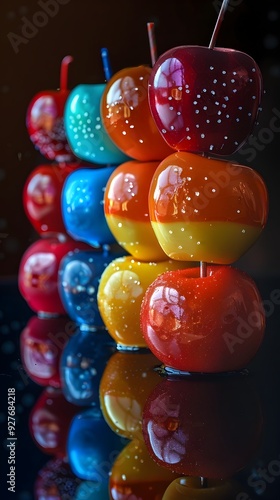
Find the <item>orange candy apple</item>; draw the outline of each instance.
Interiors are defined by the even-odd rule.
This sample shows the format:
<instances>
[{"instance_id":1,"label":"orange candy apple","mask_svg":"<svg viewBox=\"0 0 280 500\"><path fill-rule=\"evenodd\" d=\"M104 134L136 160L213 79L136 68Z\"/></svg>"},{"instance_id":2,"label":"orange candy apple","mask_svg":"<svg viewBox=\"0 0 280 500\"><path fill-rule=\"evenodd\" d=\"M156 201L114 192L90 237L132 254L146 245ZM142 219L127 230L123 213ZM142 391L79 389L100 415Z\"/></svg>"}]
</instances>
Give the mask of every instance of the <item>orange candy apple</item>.
<instances>
[{"instance_id":1,"label":"orange candy apple","mask_svg":"<svg viewBox=\"0 0 280 500\"><path fill-rule=\"evenodd\" d=\"M141 66L122 69L118 72L108 81L101 99L101 114L103 125L111 139L119 149L130 157L137 160L143 161L160 160L164 158L173 151L166 143L162 137L155 123L150 110L148 99L148 82L152 69L147 66L141 65Z\"/></svg>"},{"instance_id":2,"label":"orange candy apple","mask_svg":"<svg viewBox=\"0 0 280 500\"><path fill-rule=\"evenodd\" d=\"M165 253L172 259L190 261L203 261L219 264L229 264L240 258L253 244L259 236L267 221L268 207L268 198L266 186L260 175L251 168L233 163L184 152L177 152L164 159L157 168L151 183L149 198L149 208L152 226L159 242Z\"/></svg>"},{"instance_id":3,"label":"orange candy apple","mask_svg":"<svg viewBox=\"0 0 280 500\"><path fill-rule=\"evenodd\" d=\"M146 341L144 340L140 325L140 313L141 303L148 286L162 273L169 270L182 269L186 267L186 263L178 262L170 260L166 260L159 262L144 262L136 260L132 257L128 256L124 256L111 261L102 273L99 284L97 298L98 307L102 319L111 336L119 346L130 347L147 347Z\"/></svg>"},{"instance_id":4,"label":"orange candy apple","mask_svg":"<svg viewBox=\"0 0 280 500\"><path fill-rule=\"evenodd\" d=\"M138 259L148 261L166 260L166 255L159 244L157 240L150 222L148 203L148 198L150 183L152 179L159 162L145 162L129 161L118 166L111 175L107 183L104 195L104 202L105 218L110 229L115 238L126 251Z\"/></svg>"},{"instance_id":5,"label":"orange candy apple","mask_svg":"<svg viewBox=\"0 0 280 500\"><path fill-rule=\"evenodd\" d=\"M161 500L237 500L241 500L247 498L244 496L237 496L241 491L241 485L232 480L214 479L203 481L201 477L182 477L176 479L170 483Z\"/></svg>"},{"instance_id":6,"label":"orange candy apple","mask_svg":"<svg viewBox=\"0 0 280 500\"><path fill-rule=\"evenodd\" d=\"M142 412L147 398L160 381L160 374L153 369L159 364L158 359L148 351L143 352L117 352L111 356L103 373L100 383L100 402L103 415L106 421L113 431L120 435L129 439L143 439L142 434Z\"/></svg>"}]
</instances>

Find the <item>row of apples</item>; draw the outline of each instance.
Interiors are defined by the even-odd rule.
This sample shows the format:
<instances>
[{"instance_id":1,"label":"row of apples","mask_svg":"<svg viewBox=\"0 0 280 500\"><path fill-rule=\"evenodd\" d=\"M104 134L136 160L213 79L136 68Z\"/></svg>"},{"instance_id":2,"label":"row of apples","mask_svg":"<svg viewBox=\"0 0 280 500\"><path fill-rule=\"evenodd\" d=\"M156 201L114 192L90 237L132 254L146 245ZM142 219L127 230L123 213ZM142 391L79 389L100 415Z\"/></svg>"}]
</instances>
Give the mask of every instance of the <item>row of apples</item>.
<instances>
[{"instance_id":1,"label":"row of apples","mask_svg":"<svg viewBox=\"0 0 280 500\"><path fill-rule=\"evenodd\" d=\"M53 314L67 313L86 328L106 327L120 348L149 347L165 365L175 370L197 372L222 372L242 369L254 357L263 339L265 322L260 294L252 278L231 266L258 238L267 221L267 189L260 175L251 168L204 155L209 152L225 156L237 150L251 132L259 107L262 89L260 72L255 62L247 55L234 51L211 50L200 47L185 47L160 57L153 69L143 66L123 69L101 85L80 85L71 92L67 91L67 70L72 58L68 56L62 61L60 90L36 94L28 109L27 124L30 137L40 152L58 164L36 168L27 181L24 190L24 203L27 215L42 239L29 248L22 259L19 279L20 291L35 311ZM181 122L187 139L179 151Z\"/></svg>"}]
</instances>

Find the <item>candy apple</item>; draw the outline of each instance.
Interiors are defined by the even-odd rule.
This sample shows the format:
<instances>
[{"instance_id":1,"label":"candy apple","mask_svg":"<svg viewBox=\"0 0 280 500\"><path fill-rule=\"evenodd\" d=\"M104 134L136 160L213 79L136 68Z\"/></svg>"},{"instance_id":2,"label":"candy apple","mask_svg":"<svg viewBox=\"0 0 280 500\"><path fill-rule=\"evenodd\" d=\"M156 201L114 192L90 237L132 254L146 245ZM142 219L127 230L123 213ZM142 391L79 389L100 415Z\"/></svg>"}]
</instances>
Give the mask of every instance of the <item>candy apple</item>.
<instances>
[{"instance_id":1,"label":"candy apple","mask_svg":"<svg viewBox=\"0 0 280 500\"><path fill-rule=\"evenodd\" d=\"M35 500L66 500L66 498L76 499L77 491L82 481L74 475L67 461L62 458L55 458L48 461L39 471L36 478L34 486L34 495Z\"/></svg>"},{"instance_id":2,"label":"candy apple","mask_svg":"<svg viewBox=\"0 0 280 500\"><path fill-rule=\"evenodd\" d=\"M80 408L66 401L61 390L49 387L46 387L43 391L32 409L29 416L29 422L30 434L37 446L43 453L53 455L64 459L67 455L67 445L68 433L72 419L79 412Z\"/></svg>"},{"instance_id":3,"label":"candy apple","mask_svg":"<svg viewBox=\"0 0 280 500\"><path fill-rule=\"evenodd\" d=\"M90 406L92 405L99 406L99 386L102 375L107 362L115 351L115 345L109 335L103 331L99 331L95 332L78 329L65 345L60 360L60 370L62 391L67 401L76 405L83 406Z\"/></svg>"},{"instance_id":4,"label":"candy apple","mask_svg":"<svg viewBox=\"0 0 280 500\"><path fill-rule=\"evenodd\" d=\"M60 89L56 90L48 90L37 93L32 99L27 109L26 122L27 129L31 140L40 153L50 160L54 160L58 162L62 162L71 161L74 157L69 145L65 134L64 121L64 109L66 100L70 92L67 87L68 67L73 60L71 56L65 56L61 64L60 85Z\"/></svg>"},{"instance_id":5,"label":"candy apple","mask_svg":"<svg viewBox=\"0 0 280 500\"><path fill-rule=\"evenodd\" d=\"M219 155L231 155L241 147L252 132L257 117L262 95L262 78L260 70L256 63L249 55L236 50L224 48L212 48L200 46L180 46L171 49L160 56L153 67L149 80L148 91L150 109L158 129L168 145L177 150Z\"/></svg>"},{"instance_id":6,"label":"candy apple","mask_svg":"<svg viewBox=\"0 0 280 500\"><path fill-rule=\"evenodd\" d=\"M150 222L148 202L148 197L150 185L152 179L159 162L145 162L129 161L118 166L112 173L106 185L104 196L104 206L105 218L112 233L121 246L135 258L146 261L157 261L166 259L166 255L163 251L157 240Z\"/></svg>"},{"instance_id":7,"label":"candy apple","mask_svg":"<svg viewBox=\"0 0 280 500\"><path fill-rule=\"evenodd\" d=\"M152 459L148 452L144 442L137 439L127 445L120 453L116 459L111 470L109 486L110 498L117 500L141 499L150 500L161 499L168 485L176 478L176 474L161 467Z\"/></svg>"},{"instance_id":8,"label":"candy apple","mask_svg":"<svg viewBox=\"0 0 280 500\"><path fill-rule=\"evenodd\" d=\"M25 183L23 191L23 205L27 216L34 228L40 236L52 236L66 233L61 211L61 193L66 177L80 165L77 163L70 164L60 163L62 164L41 165L35 168L28 177Z\"/></svg>"},{"instance_id":9,"label":"candy apple","mask_svg":"<svg viewBox=\"0 0 280 500\"><path fill-rule=\"evenodd\" d=\"M67 99L65 106L64 114L65 132L71 148L75 155L80 159L102 165L113 164L118 164L125 161L129 158L121 151L117 147L112 141L102 123L100 113L100 104L101 98L106 86L105 82L104 84L80 84L71 91Z\"/></svg>"},{"instance_id":10,"label":"candy apple","mask_svg":"<svg viewBox=\"0 0 280 500\"><path fill-rule=\"evenodd\" d=\"M265 184L260 175L251 168L234 163L205 157L186 152L177 152L164 159L159 165L151 182L149 197L149 208L151 223L159 243L169 258L188 261L204 261L220 264L230 264L242 256L253 244L259 236L267 221L268 207L268 196Z\"/></svg>"},{"instance_id":11,"label":"candy apple","mask_svg":"<svg viewBox=\"0 0 280 500\"><path fill-rule=\"evenodd\" d=\"M63 347L73 332L70 321L68 317L50 318L41 318L37 316L32 316L23 330L20 337L21 359L25 371L30 378L36 383L43 386L50 386L58 388L61 386L61 382L59 370L60 360Z\"/></svg>"},{"instance_id":12,"label":"candy apple","mask_svg":"<svg viewBox=\"0 0 280 500\"><path fill-rule=\"evenodd\" d=\"M244 272L229 266L207 266L207 273L206 277L200 277L198 268L164 272L147 288L142 304L140 314L140 322L143 335L148 346L158 359L166 365L180 371L213 373L240 370L247 366L257 352L263 340L265 327L265 316L260 294L254 281Z\"/></svg>"},{"instance_id":13,"label":"candy apple","mask_svg":"<svg viewBox=\"0 0 280 500\"><path fill-rule=\"evenodd\" d=\"M115 458L127 442L112 431L105 421L99 408L92 408L79 413L74 417L70 426L67 442L68 458L71 469L76 475L79 478L100 483L108 482L109 478L109 472Z\"/></svg>"},{"instance_id":14,"label":"candy apple","mask_svg":"<svg viewBox=\"0 0 280 500\"><path fill-rule=\"evenodd\" d=\"M143 409L143 436L150 455L158 464L165 468L187 476L198 476L212 479L232 477L252 460L261 445L263 425L263 418L260 399L253 380L247 375L227 375L216 377L163 378L150 394Z\"/></svg>"},{"instance_id":15,"label":"candy apple","mask_svg":"<svg viewBox=\"0 0 280 500\"><path fill-rule=\"evenodd\" d=\"M237 500L241 500L247 498L243 496L241 486L235 481L228 479L229 480L219 479L204 479L200 477L182 477L174 480L167 488L161 500Z\"/></svg>"},{"instance_id":16,"label":"candy apple","mask_svg":"<svg viewBox=\"0 0 280 500\"><path fill-rule=\"evenodd\" d=\"M147 66L142 66L126 68L121 70L113 75L107 83L101 99L101 117L104 126L110 137L119 149L131 158L142 161L149 161L160 160L172 152L172 149L168 146L158 130L151 113L148 100L148 81L152 70Z\"/></svg>"},{"instance_id":17,"label":"candy apple","mask_svg":"<svg viewBox=\"0 0 280 500\"><path fill-rule=\"evenodd\" d=\"M110 428L116 433L129 439L143 439L142 434L142 412L147 398L154 388L160 381L160 374L154 369L159 363L157 358L151 353L146 350L143 352L117 352L112 355L108 361L101 378L99 390L100 396L100 403L103 415Z\"/></svg>"},{"instance_id":18,"label":"candy apple","mask_svg":"<svg viewBox=\"0 0 280 500\"><path fill-rule=\"evenodd\" d=\"M178 262L170 260L166 260L159 262L144 262L134 259L130 255L112 260L102 274L100 279L97 296L97 302L100 314L108 331L119 347L127 348L140 347L147 347L140 326L140 315L141 303L148 286L162 273L169 270L182 269L186 268L186 263Z\"/></svg>"},{"instance_id":19,"label":"candy apple","mask_svg":"<svg viewBox=\"0 0 280 500\"><path fill-rule=\"evenodd\" d=\"M123 255L123 249L117 245L113 245L103 250L92 249L84 251L70 252L63 258L60 264L59 271L58 289L62 302L67 313L77 324L92 328L105 328L99 312L97 302L97 293L100 279L103 272L112 260Z\"/></svg>"},{"instance_id":20,"label":"candy apple","mask_svg":"<svg viewBox=\"0 0 280 500\"><path fill-rule=\"evenodd\" d=\"M92 246L99 247L105 244L117 243L109 228L104 215L104 193L106 186L108 180L115 168L107 166L102 168L81 168L71 173L67 178L64 184L61 197L63 221L67 232L70 236L76 240L83 241Z\"/></svg>"},{"instance_id":21,"label":"candy apple","mask_svg":"<svg viewBox=\"0 0 280 500\"><path fill-rule=\"evenodd\" d=\"M59 295L58 286L58 275L60 263L62 259L68 252L80 249L82 250L89 249L89 246L83 243L72 240L60 240L56 238L41 238L30 245L23 255L20 262L18 280L19 291L32 310L38 313L42 313L54 315L67 315Z\"/></svg>"}]
</instances>

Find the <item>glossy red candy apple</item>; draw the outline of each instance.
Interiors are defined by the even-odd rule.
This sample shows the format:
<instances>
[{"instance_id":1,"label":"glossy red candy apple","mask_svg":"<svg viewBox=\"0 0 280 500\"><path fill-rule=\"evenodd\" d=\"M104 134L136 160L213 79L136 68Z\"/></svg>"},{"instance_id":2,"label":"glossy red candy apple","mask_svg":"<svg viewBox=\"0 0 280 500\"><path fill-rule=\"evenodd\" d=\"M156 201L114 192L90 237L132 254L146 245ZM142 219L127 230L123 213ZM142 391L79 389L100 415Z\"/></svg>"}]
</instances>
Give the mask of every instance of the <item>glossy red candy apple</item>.
<instances>
[{"instance_id":1,"label":"glossy red candy apple","mask_svg":"<svg viewBox=\"0 0 280 500\"><path fill-rule=\"evenodd\" d=\"M148 81L152 70L147 66L142 65L137 67L132 67L123 69L113 75L108 82L101 99L101 116L103 124L109 136L116 146L128 156L136 160L145 161L151 161L160 160L172 152L172 149L168 146L158 130L151 113L148 100Z\"/></svg>"},{"instance_id":2,"label":"glossy red candy apple","mask_svg":"<svg viewBox=\"0 0 280 500\"><path fill-rule=\"evenodd\" d=\"M40 318L34 315L28 322L26 326L23 330L20 337L21 359L26 373L35 383L44 386L49 386L57 388L61 387L60 368L60 361L63 348L66 343L75 330L74 323L68 317L48 318Z\"/></svg>"},{"instance_id":3,"label":"glossy red candy apple","mask_svg":"<svg viewBox=\"0 0 280 500\"><path fill-rule=\"evenodd\" d=\"M212 373L239 370L247 366L257 352L263 340L265 327L265 315L259 291L254 281L244 272L229 266L207 266L207 276L200 277L198 268L166 272L161 275L148 287L142 303L140 317L142 332L148 346L158 359L167 366L179 371Z\"/></svg>"},{"instance_id":4,"label":"glossy red candy apple","mask_svg":"<svg viewBox=\"0 0 280 500\"><path fill-rule=\"evenodd\" d=\"M161 162L156 170L150 185L149 200L149 211L152 225L159 243L169 257L176 260L195 261L203 261L219 264L230 264L239 259L254 243L265 226L268 214L268 197L266 185L260 175L253 169L233 162L210 158L186 152L178 152L170 155Z\"/></svg>"},{"instance_id":5,"label":"glossy red candy apple","mask_svg":"<svg viewBox=\"0 0 280 500\"><path fill-rule=\"evenodd\" d=\"M227 376L210 377L164 378L149 395L143 410L143 434L146 445L151 456L157 463L168 470L189 476L197 476L213 479L226 479L233 476L239 471L248 465L258 451L262 441L263 417L260 399L253 380L247 375L225 375Z\"/></svg>"},{"instance_id":6,"label":"glossy red candy apple","mask_svg":"<svg viewBox=\"0 0 280 500\"><path fill-rule=\"evenodd\" d=\"M227 156L234 153L241 147L252 132L257 117L262 95L262 78L260 70L256 63L249 55L236 50L224 48L213 48L198 46L180 46L171 49L160 56L153 67L149 82L149 101L152 115L162 136L170 147L178 150Z\"/></svg>"},{"instance_id":7,"label":"glossy red candy apple","mask_svg":"<svg viewBox=\"0 0 280 500\"><path fill-rule=\"evenodd\" d=\"M53 236L61 234L67 234L63 220L61 206L61 195L64 182L69 174L79 167L78 163L69 164L65 163L60 164L42 165L35 168L28 177L25 183L23 191L23 205L27 216L34 228L40 236Z\"/></svg>"},{"instance_id":8,"label":"glossy red candy apple","mask_svg":"<svg viewBox=\"0 0 280 500\"><path fill-rule=\"evenodd\" d=\"M58 274L61 260L68 252L78 250L86 250L90 247L84 243L75 241L71 239L61 241L56 238L43 238L36 241L30 245L23 255L19 267L18 284L20 293L26 301L31 309L36 312L54 315L67 315L61 300L58 289Z\"/></svg>"},{"instance_id":9,"label":"glossy red candy apple","mask_svg":"<svg viewBox=\"0 0 280 500\"><path fill-rule=\"evenodd\" d=\"M158 242L150 222L149 209L148 204L150 183L160 162L152 161L148 162L128 161L118 166L112 173L106 185L104 196L104 212L107 223L113 235L120 245L136 259L146 261L159 261L166 260L166 255Z\"/></svg>"},{"instance_id":10,"label":"glossy red candy apple","mask_svg":"<svg viewBox=\"0 0 280 500\"><path fill-rule=\"evenodd\" d=\"M29 422L30 434L38 448L44 453L58 457L65 458L67 455L67 443L68 433L72 419L80 411L80 407L74 405L70 403L65 399L61 390L49 387L46 387L41 394L36 402L29 415Z\"/></svg>"},{"instance_id":11,"label":"glossy red candy apple","mask_svg":"<svg viewBox=\"0 0 280 500\"><path fill-rule=\"evenodd\" d=\"M64 109L66 101L70 92L67 87L68 67L73 60L71 56L67 56L62 59L60 78L60 89L56 90L47 90L37 93L32 99L27 109L26 122L27 129L31 140L40 153L50 160L54 160L60 162L71 161L74 157L67 140L64 125Z\"/></svg>"},{"instance_id":12,"label":"glossy red candy apple","mask_svg":"<svg viewBox=\"0 0 280 500\"><path fill-rule=\"evenodd\" d=\"M72 498L76 498L77 490L82 482L73 472L67 460L63 458L52 458L39 470L34 485L34 500L64 500Z\"/></svg>"}]
</instances>

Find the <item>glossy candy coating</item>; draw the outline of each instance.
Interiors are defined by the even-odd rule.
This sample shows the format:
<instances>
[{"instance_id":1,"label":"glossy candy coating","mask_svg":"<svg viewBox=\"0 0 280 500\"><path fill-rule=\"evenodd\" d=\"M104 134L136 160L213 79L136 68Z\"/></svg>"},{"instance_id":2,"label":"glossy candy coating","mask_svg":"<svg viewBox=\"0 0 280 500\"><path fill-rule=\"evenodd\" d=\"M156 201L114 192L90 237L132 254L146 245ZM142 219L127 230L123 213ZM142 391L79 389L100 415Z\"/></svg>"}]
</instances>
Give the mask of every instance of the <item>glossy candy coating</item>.
<instances>
[{"instance_id":1,"label":"glossy candy coating","mask_svg":"<svg viewBox=\"0 0 280 500\"><path fill-rule=\"evenodd\" d=\"M110 477L110 485L109 489L111 498L115 500L125 500L136 499L154 500L158 498L162 498L162 496L170 482L175 479L176 474L163 468L152 459L147 450L145 443L141 439L136 439L127 445L121 452L116 459L113 465Z\"/></svg>"},{"instance_id":2,"label":"glossy candy coating","mask_svg":"<svg viewBox=\"0 0 280 500\"><path fill-rule=\"evenodd\" d=\"M262 441L263 417L260 398L253 381L249 376L235 374L216 377L199 377L191 376L184 378L163 378L150 394L143 409L143 434L146 445L152 458L160 465L168 470L189 476L198 476L212 479L232 477L249 463L258 451Z\"/></svg>"},{"instance_id":3,"label":"glossy candy coating","mask_svg":"<svg viewBox=\"0 0 280 500\"><path fill-rule=\"evenodd\" d=\"M55 238L44 238L36 241L29 246L22 256L19 268L18 283L20 292L32 310L38 313L41 312L56 315L67 315L59 295L58 286L58 275L60 263L62 259L67 253L76 249L88 249L89 247L83 243L72 240L60 241Z\"/></svg>"},{"instance_id":4,"label":"glossy candy coating","mask_svg":"<svg viewBox=\"0 0 280 500\"><path fill-rule=\"evenodd\" d=\"M60 370L62 390L67 401L76 405L83 406L99 405L99 385L102 374L106 364L115 350L115 346L108 334L103 331L92 332L84 330L76 329L75 333L68 341L63 350L60 360Z\"/></svg>"},{"instance_id":5,"label":"glossy candy coating","mask_svg":"<svg viewBox=\"0 0 280 500\"><path fill-rule=\"evenodd\" d=\"M66 177L78 167L79 163L67 164L62 164L40 165L33 170L28 177L25 183L23 191L23 205L27 216L34 228L40 236L54 236L60 234L66 234L61 211L61 193Z\"/></svg>"},{"instance_id":6,"label":"glossy candy coating","mask_svg":"<svg viewBox=\"0 0 280 500\"><path fill-rule=\"evenodd\" d=\"M186 263L178 262L170 260L166 260L159 262L145 262L137 260L129 256L125 256L113 260L105 269L101 276L98 289L97 300L99 311L105 325L109 333L119 346L128 347L148 347L142 333L140 325L140 313L141 303L148 286L162 273L169 270L183 269L187 266Z\"/></svg>"},{"instance_id":7,"label":"glossy candy coating","mask_svg":"<svg viewBox=\"0 0 280 500\"><path fill-rule=\"evenodd\" d=\"M97 303L97 295L100 279L103 272L112 260L123 254L123 249L116 245L103 251L94 249L84 251L70 252L62 259L59 269L59 275L58 288L61 300L68 315L79 324L94 328L103 328L104 324L101 318Z\"/></svg>"},{"instance_id":8,"label":"glossy candy coating","mask_svg":"<svg viewBox=\"0 0 280 500\"><path fill-rule=\"evenodd\" d=\"M118 166L113 172L108 180L104 196L104 211L106 220L111 231L121 246L136 259L147 261L154 261L165 260L166 256L157 240L150 222L148 203L148 197L150 185L152 179L159 162L145 162L129 161Z\"/></svg>"},{"instance_id":9,"label":"glossy candy coating","mask_svg":"<svg viewBox=\"0 0 280 500\"><path fill-rule=\"evenodd\" d=\"M88 409L75 416L70 426L67 443L68 455L69 463L72 470L79 478L99 483L108 482L109 478L108 473L115 457L125 445L126 441L115 434L110 428L105 421L100 410L96 408L94 409Z\"/></svg>"},{"instance_id":10,"label":"glossy candy coating","mask_svg":"<svg viewBox=\"0 0 280 500\"><path fill-rule=\"evenodd\" d=\"M154 66L149 81L149 101L153 117L162 136L171 147L178 150L226 156L234 153L242 146L252 131L257 117L262 95L262 78L260 70L256 63L249 55L232 49L218 48L211 49L207 47L197 46L181 46L170 49L159 57Z\"/></svg>"},{"instance_id":11,"label":"glossy candy coating","mask_svg":"<svg viewBox=\"0 0 280 500\"><path fill-rule=\"evenodd\" d=\"M143 161L148 161L161 160L173 151L165 142L158 130L151 114L148 99L148 82L151 71L151 68L142 65L137 67L125 68L114 74L107 84L101 100L101 117L106 130L112 140L120 150L133 159Z\"/></svg>"},{"instance_id":12,"label":"glossy candy coating","mask_svg":"<svg viewBox=\"0 0 280 500\"><path fill-rule=\"evenodd\" d=\"M125 154L121 152L111 140L104 127L100 115L100 101L106 86L105 82L104 84L80 84L71 91L67 99L64 112L65 130L69 144L75 155L80 159L102 165L113 164L117 164L125 161L129 158Z\"/></svg>"},{"instance_id":13,"label":"glossy candy coating","mask_svg":"<svg viewBox=\"0 0 280 500\"><path fill-rule=\"evenodd\" d=\"M160 363L157 358L148 351L143 352L116 352L110 357L102 375L100 383L100 403L103 415L108 424L114 432L129 439L142 439L142 413L147 398L154 388L160 382L160 376L154 368Z\"/></svg>"},{"instance_id":14,"label":"glossy candy coating","mask_svg":"<svg viewBox=\"0 0 280 500\"><path fill-rule=\"evenodd\" d=\"M175 369L190 372L203 372L207 373L232 371L244 369L256 354L263 340L265 327L265 315L259 291L253 279L243 272L230 266L207 266L207 277L200 277L198 269L189 269L167 272L161 275L148 287L141 306L140 319L142 332L148 346L158 359L166 365Z\"/></svg>"},{"instance_id":15,"label":"glossy candy coating","mask_svg":"<svg viewBox=\"0 0 280 500\"><path fill-rule=\"evenodd\" d=\"M31 411L29 417L29 428L31 436L37 446L43 453L52 455L57 457L64 458L67 456L67 448L66 450L69 428L72 420L79 410L79 407L72 404L66 401L61 390L48 387L43 390Z\"/></svg>"},{"instance_id":16,"label":"glossy candy coating","mask_svg":"<svg viewBox=\"0 0 280 500\"><path fill-rule=\"evenodd\" d=\"M168 157L160 163L151 182L149 197L149 210L152 225L159 243L167 255L172 259L190 261L203 261L220 264L230 264L242 256L253 244L259 236L267 221L268 209L268 196L265 184L260 175L251 168L230 162L208 158L185 152L177 152Z\"/></svg>"},{"instance_id":17,"label":"glossy candy coating","mask_svg":"<svg viewBox=\"0 0 280 500\"><path fill-rule=\"evenodd\" d=\"M63 347L73 333L73 325L68 317L48 318L40 318L36 316L31 317L26 326L23 330L20 337L21 359L25 371L32 381L39 385L59 388L61 384L59 369L61 355Z\"/></svg>"},{"instance_id":18,"label":"glossy candy coating","mask_svg":"<svg viewBox=\"0 0 280 500\"><path fill-rule=\"evenodd\" d=\"M103 202L104 196L104 192L107 182L115 167L104 167L102 168L82 168L70 174L65 181L61 196L62 214L66 230L69 235L76 240L83 241L92 246L98 247L106 244L117 243L109 228L104 215L104 207Z\"/></svg>"},{"instance_id":19,"label":"glossy candy coating","mask_svg":"<svg viewBox=\"0 0 280 500\"><path fill-rule=\"evenodd\" d=\"M27 129L31 140L40 153L48 159L60 162L69 162L75 158L68 143L65 132L64 123L64 111L65 103L69 94L69 90L53 90L38 92L32 99L27 109L26 122Z\"/></svg>"}]
</instances>

